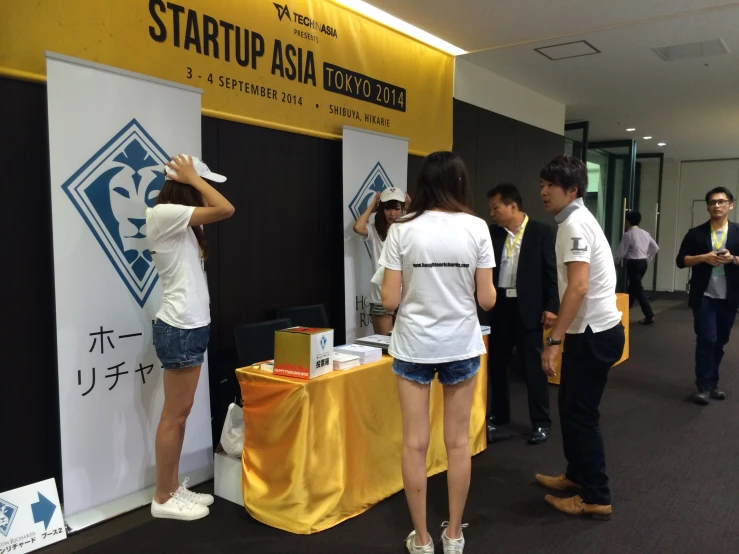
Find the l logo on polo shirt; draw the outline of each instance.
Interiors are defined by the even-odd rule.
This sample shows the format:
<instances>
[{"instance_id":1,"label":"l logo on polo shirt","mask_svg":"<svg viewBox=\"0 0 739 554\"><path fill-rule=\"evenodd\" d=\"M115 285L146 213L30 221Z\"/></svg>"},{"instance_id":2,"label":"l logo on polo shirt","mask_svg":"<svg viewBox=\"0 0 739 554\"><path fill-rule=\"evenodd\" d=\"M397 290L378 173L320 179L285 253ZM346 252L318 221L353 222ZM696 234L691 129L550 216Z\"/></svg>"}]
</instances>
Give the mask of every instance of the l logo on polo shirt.
<instances>
[{"instance_id":1,"label":"l logo on polo shirt","mask_svg":"<svg viewBox=\"0 0 739 554\"><path fill-rule=\"evenodd\" d=\"M580 237L574 237L570 240L572 240L573 245L571 249L572 252L587 252L588 248L586 244L584 247L580 247L580 241L583 239Z\"/></svg>"}]
</instances>

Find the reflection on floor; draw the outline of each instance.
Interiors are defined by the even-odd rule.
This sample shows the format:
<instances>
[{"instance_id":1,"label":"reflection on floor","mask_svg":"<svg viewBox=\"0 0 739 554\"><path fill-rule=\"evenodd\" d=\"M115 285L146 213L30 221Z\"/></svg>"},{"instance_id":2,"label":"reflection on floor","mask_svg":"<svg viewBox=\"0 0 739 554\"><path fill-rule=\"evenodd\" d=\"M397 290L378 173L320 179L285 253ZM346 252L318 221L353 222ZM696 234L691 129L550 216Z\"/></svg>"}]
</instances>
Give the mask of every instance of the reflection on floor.
<instances>
[{"instance_id":1,"label":"reflection on floor","mask_svg":"<svg viewBox=\"0 0 739 554\"><path fill-rule=\"evenodd\" d=\"M655 320L659 319L658 315L663 312L672 308L685 304L685 301L681 300L659 299L650 299L650 304L655 315ZM637 301L630 311L630 322L635 323L643 319L644 315Z\"/></svg>"}]
</instances>

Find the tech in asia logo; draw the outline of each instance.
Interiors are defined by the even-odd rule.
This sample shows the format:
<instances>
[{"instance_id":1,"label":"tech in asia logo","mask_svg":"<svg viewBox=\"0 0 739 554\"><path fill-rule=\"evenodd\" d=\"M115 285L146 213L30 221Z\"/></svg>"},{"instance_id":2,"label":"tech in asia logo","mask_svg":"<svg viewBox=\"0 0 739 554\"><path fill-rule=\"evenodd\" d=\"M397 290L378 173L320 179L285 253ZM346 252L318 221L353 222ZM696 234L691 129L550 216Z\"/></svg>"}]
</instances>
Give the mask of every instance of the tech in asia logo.
<instances>
[{"instance_id":1,"label":"tech in asia logo","mask_svg":"<svg viewBox=\"0 0 739 554\"><path fill-rule=\"evenodd\" d=\"M16 515L18 511L18 507L10 503L0 499L0 533L7 537Z\"/></svg>"},{"instance_id":2,"label":"tech in asia logo","mask_svg":"<svg viewBox=\"0 0 739 554\"><path fill-rule=\"evenodd\" d=\"M292 21L288 6L286 5L284 6L277 3L273 3L276 9L277 9L279 20L282 21L285 16L286 16L289 21Z\"/></svg>"},{"instance_id":3,"label":"tech in asia logo","mask_svg":"<svg viewBox=\"0 0 739 554\"><path fill-rule=\"evenodd\" d=\"M334 38L338 38L338 36L336 28L326 25L311 18L300 14L296 12L291 13L287 4L283 5L276 2L272 4L275 6L279 20L281 21L285 18L289 21L300 26L304 26Z\"/></svg>"},{"instance_id":4,"label":"tech in asia logo","mask_svg":"<svg viewBox=\"0 0 739 554\"><path fill-rule=\"evenodd\" d=\"M164 183L164 165L171 159L138 122L134 118L79 169L62 187L88 226L138 304L143 307L155 285L158 277L146 239L146 224L145 211L156 204L156 199Z\"/></svg>"},{"instance_id":5,"label":"tech in asia logo","mask_svg":"<svg viewBox=\"0 0 739 554\"><path fill-rule=\"evenodd\" d=\"M380 162L378 161L359 188L355 196L350 203L348 207L355 221L365 212L373 200L376 193L381 192L388 188L393 188L392 182ZM365 242L365 247L371 258L371 255L368 244Z\"/></svg>"}]
</instances>

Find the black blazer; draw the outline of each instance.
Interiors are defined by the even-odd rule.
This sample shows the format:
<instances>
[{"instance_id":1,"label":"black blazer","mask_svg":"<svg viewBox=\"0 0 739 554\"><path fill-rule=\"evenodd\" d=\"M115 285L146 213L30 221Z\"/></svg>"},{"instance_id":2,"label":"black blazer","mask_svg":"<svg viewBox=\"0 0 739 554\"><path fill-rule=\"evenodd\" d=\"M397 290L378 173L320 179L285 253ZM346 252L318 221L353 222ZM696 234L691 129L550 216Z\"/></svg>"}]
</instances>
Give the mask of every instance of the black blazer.
<instances>
[{"instance_id":1,"label":"black blazer","mask_svg":"<svg viewBox=\"0 0 739 554\"><path fill-rule=\"evenodd\" d=\"M713 250L712 233L710 221L689 230L682 242L676 260L677 268L685 268L685 257L705 254ZM713 268L708 264L702 263L693 267L690 283L689 300L689 306L695 306L703 296L709 284ZM726 264L725 269L727 284L727 300L731 308L739 310L739 266L732 264ZM732 255L739 255L739 224L728 222L728 234L724 246Z\"/></svg>"},{"instance_id":2,"label":"black blazer","mask_svg":"<svg viewBox=\"0 0 739 554\"><path fill-rule=\"evenodd\" d=\"M543 223L529 219L521 243L516 283L519 311L525 328L531 330L542 328L541 317L545 310L557 315L559 308L559 299L555 247L556 234L553 228ZM505 294L502 290L498 291L498 278L500 265L505 252L505 241L508 234L505 229L496 225L490 225L490 232L495 255L496 267L493 272L494 285L499 294ZM495 316L496 310L494 306L491 315Z\"/></svg>"}]
</instances>

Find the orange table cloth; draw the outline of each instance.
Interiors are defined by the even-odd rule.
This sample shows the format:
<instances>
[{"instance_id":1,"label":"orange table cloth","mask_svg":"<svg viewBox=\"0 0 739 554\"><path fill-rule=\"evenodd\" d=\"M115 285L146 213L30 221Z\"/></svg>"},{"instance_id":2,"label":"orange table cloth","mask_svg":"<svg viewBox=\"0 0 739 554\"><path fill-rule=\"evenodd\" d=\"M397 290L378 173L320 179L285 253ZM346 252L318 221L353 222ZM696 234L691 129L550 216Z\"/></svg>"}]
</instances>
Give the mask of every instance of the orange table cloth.
<instances>
[{"instance_id":1,"label":"orange table cloth","mask_svg":"<svg viewBox=\"0 0 739 554\"><path fill-rule=\"evenodd\" d=\"M403 489L401 472L402 420L391 356L384 356L381 361L344 371L335 371L310 381L272 375L252 365L236 371L242 394L245 436L242 464L242 489L245 506L251 516L262 523L293 533L309 534L325 530L362 513L375 504ZM443 437L443 397L441 385L435 379L431 387L430 410L431 434L426 473L430 476L448 469ZM478 373L471 416L470 443L472 455L478 454L487 448L485 423L487 378L487 355L483 355Z\"/></svg>"},{"instance_id":2,"label":"orange table cloth","mask_svg":"<svg viewBox=\"0 0 739 554\"><path fill-rule=\"evenodd\" d=\"M629 294L617 293L617 306L622 315L622 322L625 332L625 342L624 351L621 359L615 364L614 367L622 363L629 358L629 332L630 328L629 311ZM564 341L560 353L557 358L555 367L556 375L548 378L549 383L559 385L561 378L561 354L566 346L566 341ZM548 337L550 330L544 331L544 338Z\"/></svg>"}]
</instances>

